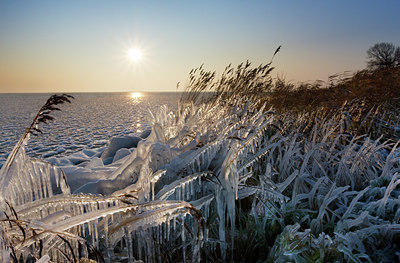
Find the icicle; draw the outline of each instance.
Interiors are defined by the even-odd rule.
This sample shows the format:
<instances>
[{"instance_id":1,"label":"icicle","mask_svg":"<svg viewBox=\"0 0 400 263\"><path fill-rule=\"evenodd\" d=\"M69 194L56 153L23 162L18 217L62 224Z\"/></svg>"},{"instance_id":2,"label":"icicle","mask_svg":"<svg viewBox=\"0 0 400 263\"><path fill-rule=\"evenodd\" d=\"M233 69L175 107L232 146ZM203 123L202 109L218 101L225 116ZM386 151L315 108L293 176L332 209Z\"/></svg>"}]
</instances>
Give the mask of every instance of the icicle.
<instances>
[{"instance_id":1,"label":"icicle","mask_svg":"<svg viewBox=\"0 0 400 263\"><path fill-rule=\"evenodd\" d=\"M225 205L224 194L222 193L223 189L217 189L217 197L216 201L217 207L217 211L219 218L219 240L221 241L220 246L222 261L226 261L226 245L225 226Z\"/></svg>"},{"instance_id":2,"label":"icicle","mask_svg":"<svg viewBox=\"0 0 400 263\"><path fill-rule=\"evenodd\" d=\"M187 184L189 185L187 185L186 194L186 200L190 200L190 195L191 197L190 193L191 195L191 182L190 180Z\"/></svg>"},{"instance_id":3,"label":"icicle","mask_svg":"<svg viewBox=\"0 0 400 263\"><path fill-rule=\"evenodd\" d=\"M162 224L157 226L156 227L156 233L157 239L156 239L158 244L162 244Z\"/></svg>"},{"instance_id":4,"label":"icicle","mask_svg":"<svg viewBox=\"0 0 400 263\"><path fill-rule=\"evenodd\" d=\"M92 246L95 247L96 247L96 239L94 233L95 230L94 229L95 226L94 225L92 222L89 222L88 225L90 226L89 231L89 235L91 238L92 242Z\"/></svg>"},{"instance_id":5,"label":"icicle","mask_svg":"<svg viewBox=\"0 0 400 263\"><path fill-rule=\"evenodd\" d=\"M138 258L141 259L142 257L142 244L141 246L143 238L142 237L142 231L140 228L139 231L138 230L136 235L138 242L137 241L138 246Z\"/></svg>"},{"instance_id":6,"label":"icicle","mask_svg":"<svg viewBox=\"0 0 400 263\"><path fill-rule=\"evenodd\" d=\"M155 251L153 247L153 243L152 240L150 240L147 236L146 240L147 256L148 259L147 262L155 262L154 257L155 259Z\"/></svg>"},{"instance_id":7,"label":"icicle","mask_svg":"<svg viewBox=\"0 0 400 263\"><path fill-rule=\"evenodd\" d=\"M194 197L195 195L195 181L192 181L191 184L191 196ZM200 176L199 177L200 179Z\"/></svg>"},{"instance_id":8,"label":"icicle","mask_svg":"<svg viewBox=\"0 0 400 263\"><path fill-rule=\"evenodd\" d=\"M96 246L94 247L98 247L99 243L98 229L95 223L96 222L93 222L94 236Z\"/></svg>"},{"instance_id":9,"label":"icicle","mask_svg":"<svg viewBox=\"0 0 400 263\"><path fill-rule=\"evenodd\" d=\"M181 231L182 248L183 258L183 262L186 262L186 252L185 231L185 227L184 223L185 219L185 215L184 214L182 218Z\"/></svg>"},{"instance_id":10,"label":"icicle","mask_svg":"<svg viewBox=\"0 0 400 263\"><path fill-rule=\"evenodd\" d=\"M183 183L181 187L182 191L181 192L181 196L180 200L185 200L185 196L186 194L185 189L186 183L187 182Z\"/></svg>"},{"instance_id":11,"label":"icicle","mask_svg":"<svg viewBox=\"0 0 400 263\"><path fill-rule=\"evenodd\" d=\"M204 233L204 240L207 244L208 240L208 236L209 228L208 227L204 227L204 231L203 229Z\"/></svg>"},{"instance_id":12,"label":"icicle","mask_svg":"<svg viewBox=\"0 0 400 263\"><path fill-rule=\"evenodd\" d=\"M61 177L56 168L53 168L54 177L55 179L55 183L58 188L61 188L61 180L60 176Z\"/></svg>"},{"instance_id":13,"label":"icicle","mask_svg":"<svg viewBox=\"0 0 400 263\"><path fill-rule=\"evenodd\" d=\"M113 253L113 249L112 246L109 241L108 234L108 222L109 216L107 216L103 219L104 221L104 236L106 248L106 255L107 259L111 259Z\"/></svg>"},{"instance_id":14,"label":"icicle","mask_svg":"<svg viewBox=\"0 0 400 263\"><path fill-rule=\"evenodd\" d=\"M155 183L151 182L150 181L151 187L151 200L150 201L154 200L155 196Z\"/></svg>"},{"instance_id":15,"label":"icicle","mask_svg":"<svg viewBox=\"0 0 400 263\"><path fill-rule=\"evenodd\" d=\"M157 246L158 251L157 255L158 253L158 262L162 262L161 253L161 246Z\"/></svg>"},{"instance_id":16,"label":"icicle","mask_svg":"<svg viewBox=\"0 0 400 263\"><path fill-rule=\"evenodd\" d=\"M88 223L87 224L88 235L91 236L92 234L92 227L90 222ZM93 238L92 236L92 240L95 240Z\"/></svg>"},{"instance_id":17,"label":"icicle","mask_svg":"<svg viewBox=\"0 0 400 263\"><path fill-rule=\"evenodd\" d=\"M201 163L199 159L196 159L196 163L197 169L196 171L200 171L201 169Z\"/></svg>"},{"instance_id":18,"label":"icicle","mask_svg":"<svg viewBox=\"0 0 400 263\"><path fill-rule=\"evenodd\" d=\"M78 230L79 236L84 237L86 236L84 229L84 225L80 225L78 228Z\"/></svg>"},{"instance_id":19,"label":"icicle","mask_svg":"<svg viewBox=\"0 0 400 263\"><path fill-rule=\"evenodd\" d=\"M165 233L165 237L164 237L166 241L169 241L170 223L170 219L168 216L165 222L165 230L167 230L163 233Z\"/></svg>"},{"instance_id":20,"label":"icicle","mask_svg":"<svg viewBox=\"0 0 400 263\"><path fill-rule=\"evenodd\" d=\"M125 237L127 238L127 242L128 262L134 262L133 253L133 247L132 236L131 234L125 226L124 229Z\"/></svg>"},{"instance_id":21,"label":"icicle","mask_svg":"<svg viewBox=\"0 0 400 263\"><path fill-rule=\"evenodd\" d=\"M52 167L51 167L48 165L46 165L44 169L45 169L45 174L49 175L48 176L44 176L44 184L45 186L44 191L45 191L44 196L47 197L51 197L53 194L52 184L51 183Z\"/></svg>"},{"instance_id":22,"label":"icicle","mask_svg":"<svg viewBox=\"0 0 400 263\"><path fill-rule=\"evenodd\" d=\"M200 263L201 256L200 255L200 250L202 242L202 233L200 230L199 236L199 240L196 241L195 239L191 242L193 242L192 249L192 262Z\"/></svg>"}]
</instances>

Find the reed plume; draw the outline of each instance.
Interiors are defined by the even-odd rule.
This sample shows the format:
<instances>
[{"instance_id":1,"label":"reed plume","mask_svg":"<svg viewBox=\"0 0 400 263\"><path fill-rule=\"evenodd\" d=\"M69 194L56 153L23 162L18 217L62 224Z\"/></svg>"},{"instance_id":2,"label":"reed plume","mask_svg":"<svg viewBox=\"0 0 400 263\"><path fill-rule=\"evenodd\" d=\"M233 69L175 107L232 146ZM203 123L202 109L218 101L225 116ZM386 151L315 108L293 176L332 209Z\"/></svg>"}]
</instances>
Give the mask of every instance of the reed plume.
<instances>
[{"instance_id":1,"label":"reed plume","mask_svg":"<svg viewBox=\"0 0 400 263\"><path fill-rule=\"evenodd\" d=\"M71 103L71 99L75 99L72 95L66 94L60 94L62 95L53 94L40 109L34 118L31 124L25 131L25 132L11 152L4 165L5 174L12 164L18 152L23 144L26 144L29 139L29 135L36 135L43 132L37 127L42 123L47 123L55 119L50 114L55 111L61 111L56 105L62 104L66 102Z\"/></svg>"}]
</instances>

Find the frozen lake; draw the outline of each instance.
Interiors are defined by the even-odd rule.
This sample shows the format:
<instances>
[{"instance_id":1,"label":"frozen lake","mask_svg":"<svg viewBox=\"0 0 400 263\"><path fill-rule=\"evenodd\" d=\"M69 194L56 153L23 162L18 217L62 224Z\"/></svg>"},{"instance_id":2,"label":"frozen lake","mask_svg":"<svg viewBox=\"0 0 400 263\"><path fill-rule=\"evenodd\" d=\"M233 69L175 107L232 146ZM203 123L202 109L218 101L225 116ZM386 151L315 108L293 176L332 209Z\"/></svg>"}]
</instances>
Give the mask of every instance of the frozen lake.
<instances>
[{"instance_id":1,"label":"frozen lake","mask_svg":"<svg viewBox=\"0 0 400 263\"><path fill-rule=\"evenodd\" d=\"M150 123L150 111L154 111L162 105L167 105L171 108L175 108L180 97L180 93L81 93L79 94L72 94L75 98L72 103L60 105L61 110L51 114L56 118L48 124L41 125L42 134L38 136L32 136L26 148L28 155L34 157L44 158L65 156L83 149L96 149L106 146L111 137L129 135L143 131ZM9 153L29 125L40 108L44 104L51 94L0 94L0 166L4 163Z\"/></svg>"}]
</instances>

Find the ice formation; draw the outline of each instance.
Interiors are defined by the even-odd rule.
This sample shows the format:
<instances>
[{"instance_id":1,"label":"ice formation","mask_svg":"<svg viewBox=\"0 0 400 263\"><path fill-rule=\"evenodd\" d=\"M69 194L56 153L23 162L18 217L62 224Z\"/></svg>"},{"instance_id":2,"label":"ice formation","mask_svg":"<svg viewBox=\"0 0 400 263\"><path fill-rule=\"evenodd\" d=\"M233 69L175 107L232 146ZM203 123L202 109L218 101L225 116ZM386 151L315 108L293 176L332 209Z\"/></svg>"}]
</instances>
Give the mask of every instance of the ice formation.
<instances>
[{"instance_id":1,"label":"ice formation","mask_svg":"<svg viewBox=\"0 0 400 263\"><path fill-rule=\"evenodd\" d=\"M101 153L89 151L77 153L63 160L62 169L43 161L26 157L23 145L14 152L14 161L5 163L0 172L0 195L1 203L0 246L2 259L8 260L12 257L31 257L37 260L67 261L77 257L93 257L92 247L100 248L106 261L114 262L119 260L157 262L176 260L183 262L199 262L202 258L215 256L223 260L231 260L237 237L238 199L252 200L249 214L265 236L265 230L281 227L282 231L277 237L268 257L270 261L305 260L311 258L309 252L294 249L299 243L316 255L322 250L335 254L344 260L368 258L366 245L382 233L399 233L400 211L398 207L399 177L397 145L356 135L349 140L339 126L343 121L314 122L310 128L308 116L281 115L277 118L274 112L262 108L254 108L249 104L228 105L218 104L187 105L174 112L165 107L153 114L152 128L139 135L111 140L110 146ZM333 232L325 232L331 224L336 224ZM65 247L61 254L56 247Z\"/></svg>"}]
</instances>

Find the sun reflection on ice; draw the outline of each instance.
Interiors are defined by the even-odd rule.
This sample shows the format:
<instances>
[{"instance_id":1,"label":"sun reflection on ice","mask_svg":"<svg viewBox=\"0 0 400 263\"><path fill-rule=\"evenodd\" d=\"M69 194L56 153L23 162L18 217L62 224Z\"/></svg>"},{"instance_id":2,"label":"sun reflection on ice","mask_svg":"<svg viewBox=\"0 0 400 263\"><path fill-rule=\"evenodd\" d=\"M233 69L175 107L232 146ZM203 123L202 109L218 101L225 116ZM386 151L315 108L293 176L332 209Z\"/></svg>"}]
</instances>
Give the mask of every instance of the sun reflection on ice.
<instances>
[{"instance_id":1,"label":"sun reflection on ice","mask_svg":"<svg viewBox=\"0 0 400 263\"><path fill-rule=\"evenodd\" d=\"M130 98L134 99L138 99L142 97L143 97L143 93L139 92L133 92L129 94Z\"/></svg>"}]
</instances>

